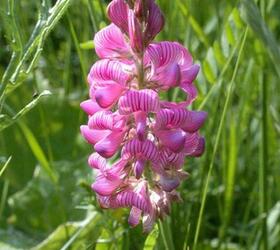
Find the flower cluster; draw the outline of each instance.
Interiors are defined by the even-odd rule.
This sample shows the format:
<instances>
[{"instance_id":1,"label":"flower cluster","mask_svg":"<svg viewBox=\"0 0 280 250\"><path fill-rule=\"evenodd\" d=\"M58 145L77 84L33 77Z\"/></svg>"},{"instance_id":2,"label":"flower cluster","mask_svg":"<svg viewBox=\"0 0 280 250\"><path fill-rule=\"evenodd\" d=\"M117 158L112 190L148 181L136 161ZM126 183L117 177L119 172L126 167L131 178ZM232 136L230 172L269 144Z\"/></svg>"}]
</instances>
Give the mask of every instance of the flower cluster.
<instances>
[{"instance_id":1,"label":"flower cluster","mask_svg":"<svg viewBox=\"0 0 280 250\"><path fill-rule=\"evenodd\" d=\"M197 133L207 117L205 112L192 111L186 108L196 99L197 92L193 82L199 72L199 66L193 63L190 52L177 42L151 42L164 26L164 18L159 8L153 0L112 0L108 7L108 15L112 23L97 33L94 39L95 49L100 60L93 65L88 76L90 99L81 103L81 107L89 116L88 124L81 127L81 133L88 142L93 145L95 152L88 158L89 165L97 171L97 177L91 188L97 193L97 198L102 208L109 208L130 207L129 225L136 226L142 217L144 231L150 231L157 218L162 218L169 213L171 202L180 200L180 196L175 190L188 175L182 168L186 156L200 156L204 150L204 139ZM186 100L179 103L160 100L159 93L171 88L179 88L186 93ZM109 166L106 159L116 156L120 159Z\"/></svg>"}]
</instances>

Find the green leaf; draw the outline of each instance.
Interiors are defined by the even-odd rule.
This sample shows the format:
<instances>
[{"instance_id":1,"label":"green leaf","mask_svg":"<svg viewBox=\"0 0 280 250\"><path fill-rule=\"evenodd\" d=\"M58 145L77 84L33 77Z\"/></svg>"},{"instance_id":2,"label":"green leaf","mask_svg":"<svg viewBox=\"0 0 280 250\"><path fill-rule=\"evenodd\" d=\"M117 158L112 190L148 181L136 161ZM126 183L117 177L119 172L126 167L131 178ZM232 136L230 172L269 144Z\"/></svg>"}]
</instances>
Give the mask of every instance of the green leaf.
<instances>
[{"instance_id":1,"label":"green leaf","mask_svg":"<svg viewBox=\"0 0 280 250\"><path fill-rule=\"evenodd\" d=\"M144 248L144 250L153 250L155 248L159 234L159 231L157 223L154 227L154 228L149 234L145 241Z\"/></svg>"},{"instance_id":2,"label":"green leaf","mask_svg":"<svg viewBox=\"0 0 280 250\"><path fill-rule=\"evenodd\" d=\"M69 249L87 249L97 238L99 236L101 227L100 228L102 216L95 212L91 212L86 219L80 222L68 222L64 224L59 226L54 232L50 234L48 238L38 245L32 249L36 250L40 250L59 249L64 250Z\"/></svg>"}]
</instances>

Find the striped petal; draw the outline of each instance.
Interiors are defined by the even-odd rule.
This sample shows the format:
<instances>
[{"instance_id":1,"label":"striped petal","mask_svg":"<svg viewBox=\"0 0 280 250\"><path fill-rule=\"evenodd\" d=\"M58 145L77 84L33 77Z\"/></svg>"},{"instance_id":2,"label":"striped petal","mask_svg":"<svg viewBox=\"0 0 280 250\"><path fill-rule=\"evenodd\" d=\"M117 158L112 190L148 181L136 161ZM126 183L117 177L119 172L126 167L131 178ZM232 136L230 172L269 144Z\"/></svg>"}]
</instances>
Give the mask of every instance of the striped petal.
<instances>
[{"instance_id":1,"label":"striped petal","mask_svg":"<svg viewBox=\"0 0 280 250\"><path fill-rule=\"evenodd\" d=\"M182 167L184 163L184 159L185 157L183 153L176 153L172 151L168 148L164 147L160 152L159 157L161 164L164 168L168 168L169 169L173 167L175 167L175 169L178 169Z\"/></svg>"},{"instance_id":2,"label":"striped petal","mask_svg":"<svg viewBox=\"0 0 280 250\"><path fill-rule=\"evenodd\" d=\"M159 7L156 5L154 1L148 1L148 9L149 13L147 21L147 27L145 31L145 40L147 43L154 39L154 38L162 29L164 25L164 18Z\"/></svg>"},{"instance_id":3,"label":"striped petal","mask_svg":"<svg viewBox=\"0 0 280 250\"><path fill-rule=\"evenodd\" d=\"M159 107L159 99L158 95L155 91L148 89L143 89L145 90L136 91L138 90L133 90L127 91L125 95L120 98L118 106L119 106L119 110L120 114L127 115L137 111L150 112L154 112L158 111Z\"/></svg>"},{"instance_id":4,"label":"striped petal","mask_svg":"<svg viewBox=\"0 0 280 250\"><path fill-rule=\"evenodd\" d=\"M165 42L154 43L150 44L147 49L146 55L152 63L152 67L154 71L158 68L164 66L175 63L182 67L188 67L188 68L192 66L192 58L188 50L178 43L177 42L173 42L163 41Z\"/></svg>"},{"instance_id":5,"label":"striped petal","mask_svg":"<svg viewBox=\"0 0 280 250\"><path fill-rule=\"evenodd\" d=\"M106 129L113 130L114 128L114 118L111 111L100 111L98 112L97 112L92 116L89 118L88 125L91 129L97 129L102 130Z\"/></svg>"},{"instance_id":6,"label":"striped petal","mask_svg":"<svg viewBox=\"0 0 280 250\"><path fill-rule=\"evenodd\" d=\"M93 155L92 153L88 159L88 164L93 168L101 170L99 171L104 171L106 170L106 166L107 164L106 159L102 157L98 154L97 153L93 153Z\"/></svg>"},{"instance_id":7,"label":"striped petal","mask_svg":"<svg viewBox=\"0 0 280 250\"><path fill-rule=\"evenodd\" d=\"M112 22L122 30L122 32L128 33L128 11L129 7L128 6L125 2L124 0L113 0L108 6L107 10L108 16Z\"/></svg>"},{"instance_id":8,"label":"striped petal","mask_svg":"<svg viewBox=\"0 0 280 250\"><path fill-rule=\"evenodd\" d=\"M124 146L122 150L122 158L127 160L133 158L139 159L150 160L153 162L157 162L159 157L157 148L153 142L149 140L141 141L137 139L133 139L133 140L128 141Z\"/></svg>"},{"instance_id":9,"label":"striped petal","mask_svg":"<svg viewBox=\"0 0 280 250\"><path fill-rule=\"evenodd\" d=\"M182 128L184 131L192 133L197 131L203 124L207 116L207 113L198 111L191 111L184 109L161 109L157 114L156 118L155 129L170 128Z\"/></svg>"},{"instance_id":10,"label":"striped petal","mask_svg":"<svg viewBox=\"0 0 280 250\"><path fill-rule=\"evenodd\" d=\"M125 86L131 76L128 74L129 66L123 63L118 61L114 61L107 59L102 59L104 60L97 61L92 67L88 76L88 80L90 84L94 84L94 85L103 87L103 86L108 84L109 83L115 82Z\"/></svg>"},{"instance_id":11,"label":"striped petal","mask_svg":"<svg viewBox=\"0 0 280 250\"><path fill-rule=\"evenodd\" d=\"M94 43L96 52L99 57L103 59L106 58L117 58L128 57L130 56L130 52L129 47L124 38L124 36L121 31L116 25L112 24L109 25L98 32L97 32L94 38Z\"/></svg>"}]
</instances>

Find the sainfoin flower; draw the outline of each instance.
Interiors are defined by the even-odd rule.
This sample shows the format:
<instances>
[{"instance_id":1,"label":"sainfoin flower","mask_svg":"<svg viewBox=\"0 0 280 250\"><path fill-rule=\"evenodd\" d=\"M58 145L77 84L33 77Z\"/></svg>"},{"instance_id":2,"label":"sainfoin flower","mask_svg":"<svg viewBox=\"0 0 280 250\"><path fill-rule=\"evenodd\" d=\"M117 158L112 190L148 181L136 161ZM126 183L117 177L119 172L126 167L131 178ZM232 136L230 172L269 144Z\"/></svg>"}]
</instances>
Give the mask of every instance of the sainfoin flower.
<instances>
[{"instance_id":1,"label":"sainfoin flower","mask_svg":"<svg viewBox=\"0 0 280 250\"><path fill-rule=\"evenodd\" d=\"M96 179L92 187L102 208L112 208L129 207L131 210L128 221L131 226L136 226L142 220L144 231L150 231L158 218L162 218L168 214L170 210L171 203L181 199L176 189L188 175L182 168L186 157L197 157L203 154L205 141L198 133L206 118L206 112L191 111L189 107L198 94L193 83L199 71L199 66L194 63L189 51L177 42L153 42L154 37L162 30L164 23L164 18L159 8L153 0L113 0L109 5L107 11L112 24L99 31L94 38L95 49L100 60L93 65L88 76L89 92L90 99L81 103L81 108L89 115L88 124L81 126L81 132L83 136L94 148L95 152L89 158L89 164L96 172ZM178 88L186 94L186 100L182 102L169 102L160 98L160 92L167 91L172 88ZM108 159L112 157L119 159L110 165Z\"/></svg>"}]
</instances>

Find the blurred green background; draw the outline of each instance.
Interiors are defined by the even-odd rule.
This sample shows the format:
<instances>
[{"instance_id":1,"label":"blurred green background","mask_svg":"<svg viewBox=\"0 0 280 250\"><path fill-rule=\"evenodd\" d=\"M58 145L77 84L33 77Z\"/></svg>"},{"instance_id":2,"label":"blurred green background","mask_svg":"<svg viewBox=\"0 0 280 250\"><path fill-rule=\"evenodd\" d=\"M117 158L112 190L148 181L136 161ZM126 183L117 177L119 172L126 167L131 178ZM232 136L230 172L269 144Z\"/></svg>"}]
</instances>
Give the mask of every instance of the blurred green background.
<instances>
[{"instance_id":1,"label":"blurred green background","mask_svg":"<svg viewBox=\"0 0 280 250\"><path fill-rule=\"evenodd\" d=\"M202 68L196 83L200 95L192 108L208 111L208 119L201 133L205 136L207 144L204 156L198 159L187 159L184 169L190 173L190 178L179 187L184 202L173 205L170 217L157 225L150 235L142 234L141 225L134 229L129 228L127 221L128 210L101 211L95 201L95 197L90 187L94 177L87 165L87 157L92 150L79 134L79 126L86 122L86 117L79 107L79 103L87 98L88 87L86 83L86 76L90 67L97 59L93 49L92 39L96 31L108 24L105 11L109 1L95 0L41 0L0 0L0 221L0 249L177 249L280 249L280 49L280 2L276 0L219 0L158 0L166 19L165 28L156 39L178 41L185 45ZM172 101L184 98L176 90L168 93L165 97Z\"/></svg>"}]
</instances>

